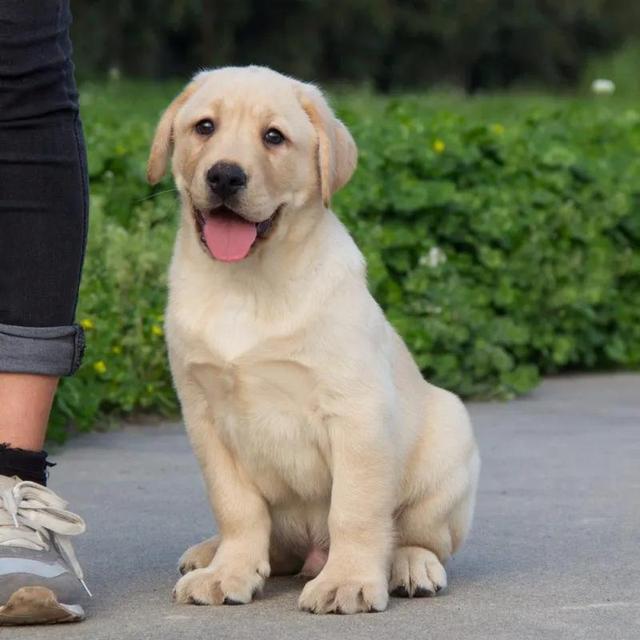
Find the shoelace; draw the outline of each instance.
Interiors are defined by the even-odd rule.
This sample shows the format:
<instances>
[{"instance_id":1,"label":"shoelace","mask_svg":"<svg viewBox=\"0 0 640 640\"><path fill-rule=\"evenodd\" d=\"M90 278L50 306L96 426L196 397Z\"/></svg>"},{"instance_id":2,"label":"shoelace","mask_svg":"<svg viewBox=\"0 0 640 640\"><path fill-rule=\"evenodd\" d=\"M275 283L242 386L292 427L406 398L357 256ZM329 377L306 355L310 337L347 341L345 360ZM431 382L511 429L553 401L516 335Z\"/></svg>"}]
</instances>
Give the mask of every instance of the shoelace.
<instances>
[{"instance_id":1,"label":"shoelace","mask_svg":"<svg viewBox=\"0 0 640 640\"><path fill-rule=\"evenodd\" d=\"M81 517L65 509L67 503L47 487L28 481L18 481L14 486L0 489L0 545L12 545L47 551L52 544L61 554L89 595L92 595L84 580L83 572L72 546L70 537L83 533L87 527Z\"/></svg>"}]
</instances>

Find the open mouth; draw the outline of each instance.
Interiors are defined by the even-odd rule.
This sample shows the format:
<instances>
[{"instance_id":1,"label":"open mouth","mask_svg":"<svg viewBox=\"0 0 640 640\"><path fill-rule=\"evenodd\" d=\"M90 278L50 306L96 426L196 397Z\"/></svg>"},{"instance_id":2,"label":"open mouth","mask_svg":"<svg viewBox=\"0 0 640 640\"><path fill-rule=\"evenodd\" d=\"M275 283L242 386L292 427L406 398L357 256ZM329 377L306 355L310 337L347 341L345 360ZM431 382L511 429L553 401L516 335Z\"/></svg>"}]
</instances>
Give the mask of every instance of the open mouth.
<instances>
[{"instance_id":1,"label":"open mouth","mask_svg":"<svg viewBox=\"0 0 640 640\"><path fill-rule=\"evenodd\" d=\"M200 239L212 257L220 261L229 262L239 261L247 257L256 244L269 236L282 206L278 207L270 217L258 223L248 220L224 205L207 211L194 208L194 215Z\"/></svg>"}]
</instances>

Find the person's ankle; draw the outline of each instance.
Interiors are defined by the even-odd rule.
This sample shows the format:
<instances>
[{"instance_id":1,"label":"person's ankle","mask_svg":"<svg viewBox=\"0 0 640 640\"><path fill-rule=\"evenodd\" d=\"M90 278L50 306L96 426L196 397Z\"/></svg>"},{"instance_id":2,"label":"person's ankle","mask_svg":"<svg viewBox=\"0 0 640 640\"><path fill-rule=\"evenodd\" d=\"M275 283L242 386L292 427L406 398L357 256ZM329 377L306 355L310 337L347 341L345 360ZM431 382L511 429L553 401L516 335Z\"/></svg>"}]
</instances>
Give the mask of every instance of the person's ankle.
<instances>
[{"instance_id":1,"label":"person's ankle","mask_svg":"<svg viewBox=\"0 0 640 640\"><path fill-rule=\"evenodd\" d=\"M31 451L12 447L5 443L0 443L0 475L11 477L16 476L24 481L31 481L46 486L48 474L47 468L55 464L47 461L47 452L43 450L41 451Z\"/></svg>"}]
</instances>

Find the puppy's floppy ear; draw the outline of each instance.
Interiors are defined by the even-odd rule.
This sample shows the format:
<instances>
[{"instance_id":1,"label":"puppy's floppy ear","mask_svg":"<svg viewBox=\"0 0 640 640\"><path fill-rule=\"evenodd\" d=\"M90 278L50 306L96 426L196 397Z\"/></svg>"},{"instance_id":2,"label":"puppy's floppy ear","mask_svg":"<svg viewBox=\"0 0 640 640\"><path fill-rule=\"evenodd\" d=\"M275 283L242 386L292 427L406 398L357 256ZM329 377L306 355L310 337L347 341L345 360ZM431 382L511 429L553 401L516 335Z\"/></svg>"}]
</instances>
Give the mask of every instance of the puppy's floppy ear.
<instances>
[{"instance_id":1,"label":"puppy's floppy ear","mask_svg":"<svg viewBox=\"0 0 640 640\"><path fill-rule=\"evenodd\" d=\"M165 173L173 141L173 126L176 115L179 109L194 92L200 84L199 75L172 101L161 117L156 129L149 156L147 166L147 179L150 184L154 185L160 181Z\"/></svg>"},{"instance_id":2,"label":"puppy's floppy ear","mask_svg":"<svg viewBox=\"0 0 640 640\"><path fill-rule=\"evenodd\" d=\"M315 85L300 83L299 94L300 103L317 132L318 140L318 160L321 192L324 205L329 207L331 196L346 184L352 176L357 164L357 147L350 133L343 123L337 119L320 90Z\"/></svg>"}]
</instances>

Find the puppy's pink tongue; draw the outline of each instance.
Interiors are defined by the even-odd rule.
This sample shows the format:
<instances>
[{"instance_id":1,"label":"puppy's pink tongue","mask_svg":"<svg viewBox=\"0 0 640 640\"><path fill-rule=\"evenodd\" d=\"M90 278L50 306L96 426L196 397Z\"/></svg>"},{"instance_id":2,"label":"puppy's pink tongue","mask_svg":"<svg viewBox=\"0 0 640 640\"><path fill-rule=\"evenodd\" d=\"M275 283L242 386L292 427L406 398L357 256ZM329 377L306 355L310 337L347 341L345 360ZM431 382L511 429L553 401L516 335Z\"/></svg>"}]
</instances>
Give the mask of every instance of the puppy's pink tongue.
<instances>
[{"instance_id":1,"label":"puppy's pink tongue","mask_svg":"<svg viewBox=\"0 0 640 640\"><path fill-rule=\"evenodd\" d=\"M205 241L212 255L219 260L230 262L244 259L249 252L257 236L256 224L245 221L238 217L222 217L212 216L207 219L203 229Z\"/></svg>"}]
</instances>

